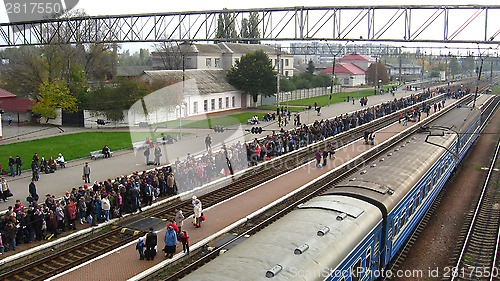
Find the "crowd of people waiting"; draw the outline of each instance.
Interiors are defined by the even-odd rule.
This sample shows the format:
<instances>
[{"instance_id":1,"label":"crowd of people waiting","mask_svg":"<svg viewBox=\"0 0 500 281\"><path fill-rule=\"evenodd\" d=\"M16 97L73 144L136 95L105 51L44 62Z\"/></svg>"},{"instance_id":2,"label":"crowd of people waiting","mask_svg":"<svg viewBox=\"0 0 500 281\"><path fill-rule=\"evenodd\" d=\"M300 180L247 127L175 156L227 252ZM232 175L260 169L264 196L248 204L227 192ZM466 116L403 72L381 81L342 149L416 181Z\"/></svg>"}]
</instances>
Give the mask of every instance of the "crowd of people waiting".
<instances>
[{"instance_id":1,"label":"crowd of people waiting","mask_svg":"<svg viewBox=\"0 0 500 281\"><path fill-rule=\"evenodd\" d=\"M313 124L301 126L288 131L282 129L261 139L256 139L245 144L238 142L226 147L223 143L221 150L215 152L210 148L207 153L199 157L194 157L188 153L184 161L177 160L171 165L129 175L74 188L59 199L47 194L44 204L35 200L25 208L18 199L0 219L0 244L3 240L3 250L15 249L16 243L29 243L34 240L50 239L69 229L76 229L76 223L94 225L98 222L118 217L125 213L141 212L141 205L149 205L158 197L169 196L192 189L219 177L231 174L247 167L313 143L371 121L429 98L436 93L447 93L447 96L458 98L469 91L447 92L443 89L439 89L434 92L428 91L374 106L368 107L350 114L344 114L331 119L316 120ZM422 111L431 106L424 103ZM36 153L32 162L37 163ZM36 180L34 176L32 184Z\"/></svg>"}]
</instances>

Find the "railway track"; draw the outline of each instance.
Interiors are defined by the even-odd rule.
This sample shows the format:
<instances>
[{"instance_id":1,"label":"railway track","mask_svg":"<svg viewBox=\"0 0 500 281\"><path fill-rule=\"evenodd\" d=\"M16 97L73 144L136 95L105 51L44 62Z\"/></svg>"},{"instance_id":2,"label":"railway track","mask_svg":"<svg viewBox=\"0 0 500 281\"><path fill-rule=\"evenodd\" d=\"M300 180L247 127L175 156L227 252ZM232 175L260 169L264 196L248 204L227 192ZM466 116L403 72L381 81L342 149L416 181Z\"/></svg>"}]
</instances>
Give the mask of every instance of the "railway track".
<instances>
[{"instance_id":1,"label":"railway track","mask_svg":"<svg viewBox=\"0 0 500 281\"><path fill-rule=\"evenodd\" d=\"M283 156L254 167L246 171L237 179L225 186L200 197L205 207L209 207L248 190L285 172L301 165L314 158L314 152L318 149L331 144L338 146L344 145L362 137L365 130L378 130L398 120L399 112L395 112L332 137L321 142L312 144L307 147L288 153ZM87 240L41 259L11 269L7 272L0 274L0 280L43 280L119 247L133 240L140 235L146 234L139 231L127 231L125 226L93 239ZM169 202L164 205L153 208L136 216L132 216L118 223L122 226L126 225L127 221L136 222L138 216L145 218L173 218L175 209L181 209L185 215L192 215L192 206L188 199L184 202ZM424 101L429 104L441 100L440 95ZM360 159L354 163L355 168L362 165L366 159ZM346 166L345 169L339 170L339 173L346 174L351 167ZM420 103L403 109L407 111L420 106ZM333 178L323 179L329 182L322 185L332 185ZM430 118L434 119L445 112L443 111ZM471 100L472 95L462 101L467 102ZM366 157L373 157L369 153Z\"/></svg>"},{"instance_id":2,"label":"railway track","mask_svg":"<svg viewBox=\"0 0 500 281\"><path fill-rule=\"evenodd\" d=\"M499 152L500 148L500 142L499 140L491 165L488 170L488 175L485 182L475 210L469 214L469 227L464 229L460 236L463 242L460 250L454 253L453 264L450 280L500 280L500 275L498 261L498 253L499 243L498 239L500 224L500 190L498 186L500 179L500 156Z\"/></svg>"},{"instance_id":3,"label":"railway track","mask_svg":"<svg viewBox=\"0 0 500 281\"><path fill-rule=\"evenodd\" d=\"M0 280L44 280L55 275L103 254L115 248L125 244L133 240L140 235L144 235L145 233L130 230L118 227L113 230L97 236L93 238L71 246L63 251L37 259L37 260L10 271L4 273L0 276Z\"/></svg>"},{"instance_id":4,"label":"railway track","mask_svg":"<svg viewBox=\"0 0 500 281\"><path fill-rule=\"evenodd\" d=\"M314 154L316 150L334 144L337 148L360 138L361 138L366 130L379 130L397 121L399 117L399 112L395 112L337 135L329 138L321 142L314 143L304 148L285 154L283 158L277 159L273 161L266 162L262 165L251 169L236 180L226 185L222 188L199 197L205 207L209 207L248 190L258 185L274 178L275 176L286 172L302 165L314 158ZM190 201L179 202L166 208L161 207L146 213L142 215L160 218L173 218L175 215L175 209L181 209L183 214L192 215L192 206ZM433 103L442 99L442 96L436 96L424 102L429 103ZM419 107L421 103L402 109L406 111ZM463 101L464 103L472 100L472 95Z\"/></svg>"},{"instance_id":5,"label":"railway track","mask_svg":"<svg viewBox=\"0 0 500 281\"><path fill-rule=\"evenodd\" d=\"M402 263L408 255L412 247L427 224L440 204L443 197L446 193L447 185L445 185L423 217L413 232L409 237L402 248L398 252L395 259L390 263L388 267L391 272L396 272L399 268ZM500 102L500 98L495 98L483 109L482 118L483 126L482 124L481 132L494 113ZM465 225L470 225L473 217L473 213L469 213L466 219ZM462 231L462 245L465 238L467 232ZM394 276L389 276L384 278L384 280L391 280L395 278ZM483 91L488 87L483 87ZM457 257L459 253L455 253ZM444 278L443 278L445 280L449 280Z\"/></svg>"},{"instance_id":6,"label":"railway track","mask_svg":"<svg viewBox=\"0 0 500 281\"><path fill-rule=\"evenodd\" d=\"M295 195L289 204L280 204L282 208L276 208L272 214L267 213L263 215L262 219L257 218L254 220L262 220L240 228L244 229L236 236L228 242L193 261L189 262L187 266L183 266L174 270L171 268L166 269L165 272L157 272L154 276L150 276L145 280L177 280L188 274L219 255L220 252L236 241L246 236L254 234L273 222L279 219L292 210L298 205L305 202L327 190L332 186L348 177L354 173L364 168L367 162L369 162L384 154L399 144L399 142L406 138L418 130L416 127L399 136L391 142L383 144L375 150L368 153L356 161L337 170L320 179L307 188ZM442 112L433 116L427 121L428 124L446 112ZM470 101L467 98L464 102Z\"/></svg>"}]
</instances>

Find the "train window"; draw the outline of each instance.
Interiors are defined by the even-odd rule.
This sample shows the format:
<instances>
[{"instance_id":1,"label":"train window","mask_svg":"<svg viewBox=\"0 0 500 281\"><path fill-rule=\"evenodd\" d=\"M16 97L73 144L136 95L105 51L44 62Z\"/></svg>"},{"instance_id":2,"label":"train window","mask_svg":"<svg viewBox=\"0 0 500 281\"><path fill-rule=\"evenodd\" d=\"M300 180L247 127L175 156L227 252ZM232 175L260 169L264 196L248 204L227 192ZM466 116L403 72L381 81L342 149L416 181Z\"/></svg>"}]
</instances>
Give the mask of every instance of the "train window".
<instances>
[{"instance_id":1,"label":"train window","mask_svg":"<svg viewBox=\"0 0 500 281\"><path fill-rule=\"evenodd\" d=\"M445 168L444 164L441 168L441 176L443 176L445 172Z\"/></svg>"},{"instance_id":2,"label":"train window","mask_svg":"<svg viewBox=\"0 0 500 281\"><path fill-rule=\"evenodd\" d=\"M401 215L401 228L403 228L404 224L405 226L406 220L406 210L403 210L402 214Z\"/></svg>"},{"instance_id":3,"label":"train window","mask_svg":"<svg viewBox=\"0 0 500 281\"><path fill-rule=\"evenodd\" d=\"M399 218L395 218L394 227L394 235L397 235L399 231Z\"/></svg>"},{"instance_id":4,"label":"train window","mask_svg":"<svg viewBox=\"0 0 500 281\"><path fill-rule=\"evenodd\" d=\"M430 181L429 181L426 186L426 192L428 195L431 189L432 189L432 185Z\"/></svg>"},{"instance_id":5,"label":"train window","mask_svg":"<svg viewBox=\"0 0 500 281\"><path fill-rule=\"evenodd\" d=\"M370 270L371 268L371 248L368 248L366 253L365 264L366 271Z\"/></svg>"},{"instance_id":6,"label":"train window","mask_svg":"<svg viewBox=\"0 0 500 281\"><path fill-rule=\"evenodd\" d=\"M359 259L356 263L352 269L352 275L351 280L356 281L360 280L363 275L364 271L364 270L361 266L361 259Z\"/></svg>"},{"instance_id":7,"label":"train window","mask_svg":"<svg viewBox=\"0 0 500 281\"><path fill-rule=\"evenodd\" d=\"M425 188L422 188L421 193L422 203L425 199L425 195L426 196L425 192Z\"/></svg>"},{"instance_id":8,"label":"train window","mask_svg":"<svg viewBox=\"0 0 500 281\"><path fill-rule=\"evenodd\" d=\"M413 215L414 202L415 201L411 200L409 205L408 212L408 217L411 217L412 213Z\"/></svg>"},{"instance_id":9,"label":"train window","mask_svg":"<svg viewBox=\"0 0 500 281\"><path fill-rule=\"evenodd\" d=\"M420 200L420 194L418 194L416 198L416 201L415 206L418 207L419 206L421 201Z\"/></svg>"}]
</instances>

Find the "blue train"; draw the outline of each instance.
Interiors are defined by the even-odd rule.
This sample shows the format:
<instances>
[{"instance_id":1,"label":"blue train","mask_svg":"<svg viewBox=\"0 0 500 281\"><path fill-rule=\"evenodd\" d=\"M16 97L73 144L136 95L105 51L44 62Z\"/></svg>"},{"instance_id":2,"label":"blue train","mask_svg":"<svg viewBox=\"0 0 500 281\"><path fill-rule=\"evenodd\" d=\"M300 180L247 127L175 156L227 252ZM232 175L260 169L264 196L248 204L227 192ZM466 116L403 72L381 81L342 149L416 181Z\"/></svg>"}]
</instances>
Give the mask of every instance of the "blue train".
<instances>
[{"instance_id":1,"label":"blue train","mask_svg":"<svg viewBox=\"0 0 500 281\"><path fill-rule=\"evenodd\" d=\"M389 152L368 164L364 170L343 181L325 193L301 205L297 209L184 278L183 280L335 280L343 281L374 280L383 275L388 264L394 257L432 203L453 171L460 162L478 135L481 122L480 110L466 107L453 109L429 125L429 130L414 134L401 142Z\"/></svg>"}]
</instances>

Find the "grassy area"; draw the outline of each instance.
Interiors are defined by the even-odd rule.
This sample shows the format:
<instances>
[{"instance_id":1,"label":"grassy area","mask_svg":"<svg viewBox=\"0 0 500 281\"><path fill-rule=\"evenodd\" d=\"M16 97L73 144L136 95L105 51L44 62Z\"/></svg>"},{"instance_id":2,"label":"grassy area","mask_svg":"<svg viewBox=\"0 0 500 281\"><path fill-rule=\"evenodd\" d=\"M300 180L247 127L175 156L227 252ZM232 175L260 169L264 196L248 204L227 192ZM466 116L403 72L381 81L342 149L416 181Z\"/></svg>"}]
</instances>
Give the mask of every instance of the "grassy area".
<instances>
[{"instance_id":1,"label":"grassy area","mask_svg":"<svg viewBox=\"0 0 500 281\"><path fill-rule=\"evenodd\" d=\"M55 158L62 152L66 160L76 159L88 156L90 151L101 150L106 144L113 151L132 147L132 142L142 141L149 137L153 139L160 137L162 133L135 132L131 133L127 132L85 132L79 133L63 135L47 138L2 145L0 147L0 161L3 169L8 170L8 159L10 154L15 158L18 154L23 162L23 170L30 169L31 159L36 151L40 159L44 156L47 160L51 156ZM175 134L170 134L174 137Z\"/></svg>"},{"instance_id":2,"label":"grassy area","mask_svg":"<svg viewBox=\"0 0 500 281\"><path fill-rule=\"evenodd\" d=\"M329 102L329 95L322 96L303 99L287 102L291 105L307 106L309 105L313 106L315 102L320 106L324 106L331 104L342 102L347 100L347 96L353 97L358 101L358 90L353 92L346 92L336 93L332 95L332 98ZM365 89L363 90L359 90L359 97L365 97L370 96L374 94L374 89ZM385 90L392 88L391 86L386 86L381 88Z\"/></svg>"},{"instance_id":3,"label":"grassy area","mask_svg":"<svg viewBox=\"0 0 500 281\"><path fill-rule=\"evenodd\" d=\"M276 110L276 106L274 105L268 105L266 106L258 106L258 109L268 110L271 112L275 112ZM306 109L307 109L307 107L301 106L292 106L287 108L293 112L297 112L302 111ZM286 103L281 104L284 106L286 106ZM289 104L291 104L290 101Z\"/></svg>"},{"instance_id":4,"label":"grassy area","mask_svg":"<svg viewBox=\"0 0 500 281\"><path fill-rule=\"evenodd\" d=\"M492 90L492 94L496 94L496 95L500 94L500 86L495 86Z\"/></svg>"},{"instance_id":5,"label":"grassy area","mask_svg":"<svg viewBox=\"0 0 500 281\"><path fill-rule=\"evenodd\" d=\"M210 128L216 125L229 126L244 123L249 119L256 115L261 119L265 113L245 112L244 113L232 114L227 116L210 118L209 114L207 117L209 119L195 120L190 120L182 119L182 128ZM164 122L157 125L161 127L166 125L169 128L177 128L181 125L179 120L174 120L172 121Z\"/></svg>"}]
</instances>

